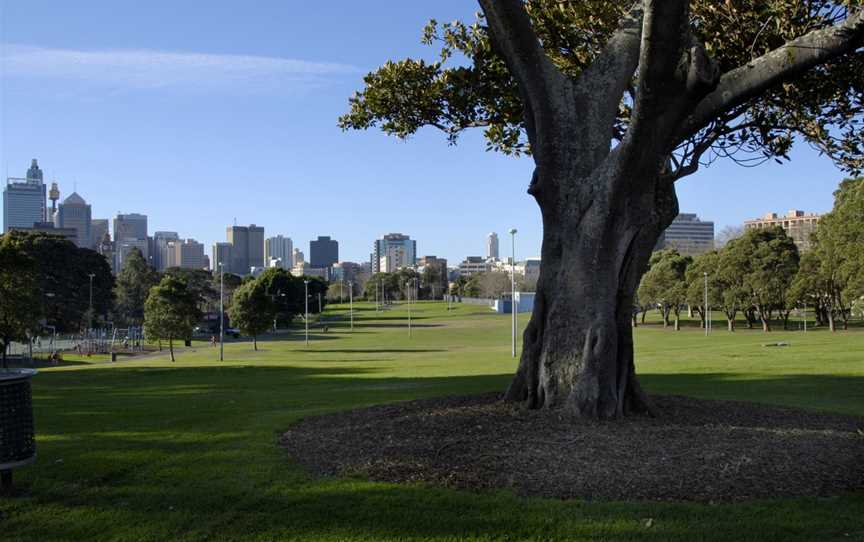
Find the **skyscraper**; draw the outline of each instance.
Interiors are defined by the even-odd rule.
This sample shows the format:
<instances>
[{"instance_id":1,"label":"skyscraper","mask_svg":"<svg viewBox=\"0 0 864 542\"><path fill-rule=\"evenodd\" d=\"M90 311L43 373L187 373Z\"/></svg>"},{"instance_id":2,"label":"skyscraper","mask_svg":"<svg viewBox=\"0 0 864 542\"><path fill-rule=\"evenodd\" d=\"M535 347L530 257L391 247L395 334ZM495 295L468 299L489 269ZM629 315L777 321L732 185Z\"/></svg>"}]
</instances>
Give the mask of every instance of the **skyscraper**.
<instances>
[{"instance_id":1,"label":"skyscraper","mask_svg":"<svg viewBox=\"0 0 864 542\"><path fill-rule=\"evenodd\" d=\"M338 261L338 242L332 239L328 236L318 236L317 240L310 241L310 264L312 268L320 269L329 268Z\"/></svg>"},{"instance_id":2,"label":"skyscraper","mask_svg":"<svg viewBox=\"0 0 864 542\"><path fill-rule=\"evenodd\" d=\"M264 228L252 224L248 226L230 226L226 228L227 241L232 245L230 272L243 276L248 275L251 267L264 267Z\"/></svg>"},{"instance_id":3,"label":"skyscraper","mask_svg":"<svg viewBox=\"0 0 864 542\"><path fill-rule=\"evenodd\" d=\"M109 219L91 219L91 247L97 251L103 240L105 235L109 233Z\"/></svg>"},{"instance_id":4,"label":"skyscraper","mask_svg":"<svg viewBox=\"0 0 864 542\"><path fill-rule=\"evenodd\" d=\"M233 246L231 243L225 242L223 243L215 243L212 248L212 256L211 260L213 272L218 274L221 268L224 273L232 273L233 250Z\"/></svg>"},{"instance_id":5,"label":"skyscraper","mask_svg":"<svg viewBox=\"0 0 864 542\"><path fill-rule=\"evenodd\" d=\"M490 232L487 237L486 242L486 259L499 259L499 241L497 233L493 232Z\"/></svg>"},{"instance_id":6,"label":"skyscraper","mask_svg":"<svg viewBox=\"0 0 864 542\"><path fill-rule=\"evenodd\" d=\"M373 252L370 256L371 269L373 273L382 272L389 272L397 269L401 267L409 267L414 265L416 261L416 240L411 240L409 236L399 233L390 233L375 241L373 247Z\"/></svg>"},{"instance_id":7,"label":"skyscraper","mask_svg":"<svg viewBox=\"0 0 864 542\"><path fill-rule=\"evenodd\" d=\"M46 221L47 214L46 209L46 188L42 180L42 170L38 167L37 160L33 158L25 178L7 178L7 183L3 193L3 231L6 232L14 228L33 228L35 223Z\"/></svg>"},{"instance_id":8,"label":"skyscraper","mask_svg":"<svg viewBox=\"0 0 864 542\"><path fill-rule=\"evenodd\" d=\"M293 266L293 244L292 239L281 235L266 239L265 244L265 265L270 266L272 260L279 260L281 269L290 270Z\"/></svg>"},{"instance_id":9,"label":"skyscraper","mask_svg":"<svg viewBox=\"0 0 864 542\"><path fill-rule=\"evenodd\" d=\"M170 241L167 243L168 251L167 267L176 267L190 269L205 269L205 257L203 244L199 243L193 239L186 239L185 241L181 240Z\"/></svg>"},{"instance_id":10,"label":"skyscraper","mask_svg":"<svg viewBox=\"0 0 864 542\"><path fill-rule=\"evenodd\" d=\"M169 242L180 240L177 232L167 231L156 231L153 236L153 242L152 265L157 271L161 271L169 267Z\"/></svg>"},{"instance_id":11,"label":"skyscraper","mask_svg":"<svg viewBox=\"0 0 864 542\"><path fill-rule=\"evenodd\" d=\"M142 214L135 213L127 214L122 214L118 213L114 220L114 240L117 242L128 239L134 239L138 240L142 239L146 240L148 236L148 231L147 216Z\"/></svg>"},{"instance_id":12,"label":"skyscraper","mask_svg":"<svg viewBox=\"0 0 864 542\"><path fill-rule=\"evenodd\" d=\"M58 207L53 220L55 227L60 228L74 228L76 231L76 243L79 247L88 248L92 247L91 220L91 206L76 192L72 192Z\"/></svg>"}]
</instances>

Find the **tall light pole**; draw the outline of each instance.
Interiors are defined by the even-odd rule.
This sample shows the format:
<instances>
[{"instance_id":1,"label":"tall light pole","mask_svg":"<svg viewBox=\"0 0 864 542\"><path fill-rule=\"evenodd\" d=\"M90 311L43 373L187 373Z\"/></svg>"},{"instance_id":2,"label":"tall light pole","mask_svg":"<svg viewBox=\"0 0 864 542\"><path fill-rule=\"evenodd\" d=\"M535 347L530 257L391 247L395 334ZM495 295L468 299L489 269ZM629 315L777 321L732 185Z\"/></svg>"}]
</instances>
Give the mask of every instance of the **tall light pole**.
<instances>
[{"instance_id":1,"label":"tall light pole","mask_svg":"<svg viewBox=\"0 0 864 542\"><path fill-rule=\"evenodd\" d=\"M413 289L413 284L409 283L407 291L408 297L408 326L409 338L413 337L412 336L411 313L412 300L411 300ZM412 281L413 283L413 278Z\"/></svg>"},{"instance_id":2,"label":"tall light pole","mask_svg":"<svg viewBox=\"0 0 864 542\"><path fill-rule=\"evenodd\" d=\"M511 348L512 357L516 357L517 310L515 294L516 293L515 284L515 236L518 229L512 228L508 231L511 235L512 246L511 267L511 291L512 335Z\"/></svg>"},{"instance_id":3,"label":"tall light pole","mask_svg":"<svg viewBox=\"0 0 864 542\"><path fill-rule=\"evenodd\" d=\"M308 291L308 287L309 281L304 279L304 287L305 319L304 317L305 325L305 344L308 348L309 340L309 324L308 320L309 316L308 309L308 300L309 296Z\"/></svg>"},{"instance_id":4,"label":"tall light pole","mask_svg":"<svg viewBox=\"0 0 864 542\"><path fill-rule=\"evenodd\" d=\"M350 328L353 332L353 320L354 322L353 315L353 281L349 281L349 306L350 324Z\"/></svg>"},{"instance_id":5,"label":"tall light pole","mask_svg":"<svg viewBox=\"0 0 864 542\"><path fill-rule=\"evenodd\" d=\"M708 283L707 272L703 272L704 285L703 292L703 305L704 329L706 337L708 336L709 332L709 326L708 303Z\"/></svg>"},{"instance_id":6,"label":"tall light pole","mask_svg":"<svg viewBox=\"0 0 864 542\"><path fill-rule=\"evenodd\" d=\"M96 274L90 273L89 276L89 321L88 325L91 330L93 327L93 280Z\"/></svg>"},{"instance_id":7,"label":"tall light pole","mask_svg":"<svg viewBox=\"0 0 864 542\"><path fill-rule=\"evenodd\" d=\"M223 262L218 262L218 266L220 274L220 293L219 316L220 324L219 331L220 335L219 340L220 347L219 358L220 361L224 361L224 266Z\"/></svg>"}]
</instances>

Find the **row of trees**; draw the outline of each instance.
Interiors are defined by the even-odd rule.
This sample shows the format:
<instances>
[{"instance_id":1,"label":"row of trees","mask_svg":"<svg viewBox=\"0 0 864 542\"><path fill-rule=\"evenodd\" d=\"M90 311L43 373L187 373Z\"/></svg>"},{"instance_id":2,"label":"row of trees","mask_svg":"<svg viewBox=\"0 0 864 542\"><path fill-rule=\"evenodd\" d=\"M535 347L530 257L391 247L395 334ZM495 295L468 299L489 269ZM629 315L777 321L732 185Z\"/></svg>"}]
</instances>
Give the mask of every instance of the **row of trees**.
<instances>
[{"instance_id":1,"label":"row of trees","mask_svg":"<svg viewBox=\"0 0 864 542\"><path fill-rule=\"evenodd\" d=\"M812 242L812 249L800 255L792 239L779 227L748 231L738 238L730 240L722 249L691 258L670 250L654 253L639 287L634 318L641 311L643 322L646 311L656 308L660 311L665 326L673 319L675 329L679 329L679 318L682 307L688 307L699 316L704 326L706 317L706 286L708 306L723 313L730 331L734 330L736 317L742 313L749 328L759 321L764 331L771 331L771 320L781 319L785 330L791 312L799 308L810 307L819 325L828 325L833 332L839 319L845 329L855 310L861 310L864 293L864 178L844 180L835 196L835 206L831 212L823 216Z\"/></svg>"}]
</instances>

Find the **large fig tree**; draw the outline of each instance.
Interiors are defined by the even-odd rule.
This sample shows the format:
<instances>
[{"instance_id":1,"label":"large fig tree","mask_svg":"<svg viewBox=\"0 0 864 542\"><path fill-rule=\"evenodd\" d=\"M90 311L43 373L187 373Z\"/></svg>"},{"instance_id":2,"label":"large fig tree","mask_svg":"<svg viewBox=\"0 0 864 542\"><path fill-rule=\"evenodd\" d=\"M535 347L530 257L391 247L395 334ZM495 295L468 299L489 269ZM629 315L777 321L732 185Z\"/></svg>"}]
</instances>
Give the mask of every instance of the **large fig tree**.
<instances>
[{"instance_id":1,"label":"large fig tree","mask_svg":"<svg viewBox=\"0 0 864 542\"><path fill-rule=\"evenodd\" d=\"M543 222L542 268L532 317L524 335L524 349L507 397L535 408L565 405L580 416L609 418L652 409L635 376L630 318L636 289L658 237L678 213L674 183L721 157L751 165L768 159L785 160L794 142L807 141L848 171L860 171L864 158L861 123L864 85L864 19L860 1L780 0L644 0L628 6L613 0L479 0L482 10L474 24L430 22L424 33L425 42L442 46L439 61L409 60L386 63L365 78L365 88L351 99L349 112L339 120L344 129L378 128L403 138L428 125L442 130L453 144L464 129L483 127L490 149L512 154L530 154L536 165L528 190L540 206Z\"/></svg>"}]
</instances>

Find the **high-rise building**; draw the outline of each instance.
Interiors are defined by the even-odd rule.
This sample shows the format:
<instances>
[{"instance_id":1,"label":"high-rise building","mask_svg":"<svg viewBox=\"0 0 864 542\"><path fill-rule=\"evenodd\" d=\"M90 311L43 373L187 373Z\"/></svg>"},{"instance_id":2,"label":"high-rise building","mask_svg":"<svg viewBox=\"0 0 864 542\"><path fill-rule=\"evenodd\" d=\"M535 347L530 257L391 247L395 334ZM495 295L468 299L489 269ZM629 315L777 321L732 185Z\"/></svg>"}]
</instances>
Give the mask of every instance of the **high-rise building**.
<instances>
[{"instance_id":1,"label":"high-rise building","mask_svg":"<svg viewBox=\"0 0 864 542\"><path fill-rule=\"evenodd\" d=\"M402 267L414 267L416 260L416 240L411 240L409 236L399 233L390 233L375 241L373 247L373 252L370 256L370 261L373 272L391 272Z\"/></svg>"},{"instance_id":2,"label":"high-rise building","mask_svg":"<svg viewBox=\"0 0 864 542\"><path fill-rule=\"evenodd\" d=\"M319 269L325 269L330 267L338 261L338 242L332 239L328 236L318 236L317 240L310 241L310 264L312 268Z\"/></svg>"},{"instance_id":3,"label":"high-rise building","mask_svg":"<svg viewBox=\"0 0 864 542\"><path fill-rule=\"evenodd\" d=\"M88 248L92 247L91 223L92 219L91 214L91 206L76 192L74 192L58 206L53 221L56 228L74 228L76 231L76 243L79 247Z\"/></svg>"},{"instance_id":4,"label":"high-rise building","mask_svg":"<svg viewBox=\"0 0 864 542\"><path fill-rule=\"evenodd\" d=\"M172 266L169 263L169 243L180 240L177 232L167 231L156 231L152 237L153 241L152 261L153 266L158 272Z\"/></svg>"},{"instance_id":5,"label":"high-rise building","mask_svg":"<svg viewBox=\"0 0 864 542\"><path fill-rule=\"evenodd\" d=\"M176 267L190 269L205 269L205 263L204 246L193 239L186 239L185 241L177 240L168 242L168 267Z\"/></svg>"},{"instance_id":6,"label":"high-rise building","mask_svg":"<svg viewBox=\"0 0 864 542\"><path fill-rule=\"evenodd\" d=\"M249 275L251 267L264 267L264 228L252 224L248 226L229 226L226 230L227 241L232 245L232 263L229 271L242 276Z\"/></svg>"},{"instance_id":7,"label":"high-rise building","mask_svg":"<svg viewBox=\"0 0 864 542\"><path fill-rule=\"evenodd\" d=\"M33 158L25 178L7 178L7 183L3 193L3 231L6 232L14 228L33 228L35 223L47 221L46 202L46 188L42 179L42 170L38 167L37 160Z\"/></svg>"},{"instance_id":8,"label":"high-rise building","mask_svg":"<svg viewBox=\"0 0 864 542\"><path fill-rule=\"evenodd\" d=\"M211 260L213 272L218 274L221 268L226 273L232 273L233 251L233 244L225 242L223 243L215 243L212 248L212 255Z\"/></svg>"},{"instance_id":9,"label":"high-rise building","mask_svg":"<svg viewBox=\"0 0 864 542\"><path fill-rule=\"evenodd\" d=\"M714 222L700 220L696 214L688 213L681 213L674 219L672 223L663 233L655 246L655 250L668 249L674 249L684 255L696 256L714 250Z\"/></svg>"},{"instance_id":10,"label":"high-rise building","mask_svg":"<svg viewBox=\"0 0 864 542\"><path fill-rule=\"evenodd\" d=\"M103 240L106 234L109 234L109 238L110 240L109 227L109 219L91 219L91 247L97 251Z\"/></svg>"},{"instance_id":11,"label":"high-rise building","mask_svg":"<svg viewBox=\"0 0 864 542\"><path fill-rule=\"evenodd\" d=\"M305 264L305 258L304 253L300 250L294 247L293 252L293 256L292 267L301 264Z\"/></svg>"},{"instance_id":12,"label":"high-rise building","mask_svg":"<svg viewBox=\"0 0 864 542\"><path fill-rule=\"evenodd\" d=\"M265 263L270 267L273 260L278 260L279 265L282 269L289 270L293 267L293 244L292 239L281 235L276 236L266 239L265 244Z\"/></svg>"},{"instance_id":13,"label":"high-rise building","mask_svg":"<svg viewBox=\"0 0 864 542\"><path fill-rule=\"evenodd\" d=\"M51 204L51 208L48 212L46 217L46 221L53 222L55 213L57 212L57 203L60 198L60 193L58 185L56 181L51 183L51 187L48 193Z\"/></svg>"},{"instance_id":14,"label":"high-rise building","mask_svg":"<svg viewBox=\"0 0 864 542\"><path fill-rule=\"evenodd\" d=\"M114 256L115 262L114 269L117 274L121 272L129 255L132 250L137 249L145 260L148 260L148 239L135 239L127 238L115 242L115 251Z\"/></svg>"},{"instance_id":15,"label":"high-rise building","mask_svg":"<svg viewBox=\"0 0 864 542\"><path fill-rule=\"evenodd\" d=\"M114 219L113 228L113 236L115 243L126 239L145 240L148 238L148 220L146 215L136 213L126 214L122 214L118 213Z\"/></svg>"},{"instance_id":16,"label":"high-rise building","mask_svg":"<svg viewBox=\"0 0 864 542\"><path fill-rule=\"evenodd\" d=\"M491 232L487 235L486 244L486 259L492 259L497 260L499 257L499 241L497 233Z\"/></svg>"},{"instance_id":17,"label":"high-rise building","mask_svg":"<svg viewBox=\"0 0 864 542\"><path fill-rule=\"evenodd\" d=\"M820 215L813 213L806 213L800 210L790 210L783 216L779 216L775 213L767 213L762 218L745 221L744 225L745 229L759 229L778 226L784 229L787 235L791 237L800 251L805 251L812 247L812 236L815 232L817 228Z\"/></svg>"}]
</instances>

